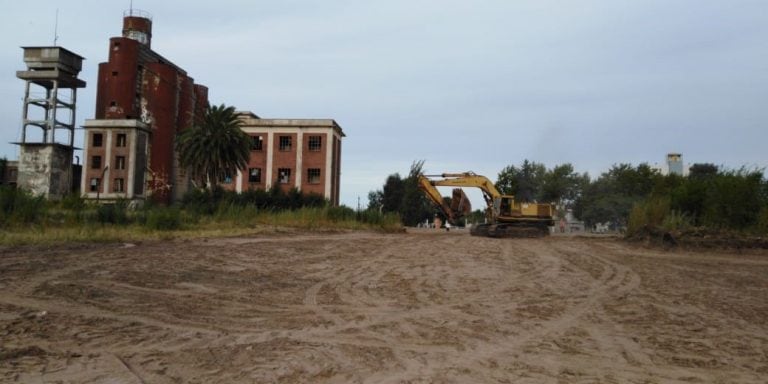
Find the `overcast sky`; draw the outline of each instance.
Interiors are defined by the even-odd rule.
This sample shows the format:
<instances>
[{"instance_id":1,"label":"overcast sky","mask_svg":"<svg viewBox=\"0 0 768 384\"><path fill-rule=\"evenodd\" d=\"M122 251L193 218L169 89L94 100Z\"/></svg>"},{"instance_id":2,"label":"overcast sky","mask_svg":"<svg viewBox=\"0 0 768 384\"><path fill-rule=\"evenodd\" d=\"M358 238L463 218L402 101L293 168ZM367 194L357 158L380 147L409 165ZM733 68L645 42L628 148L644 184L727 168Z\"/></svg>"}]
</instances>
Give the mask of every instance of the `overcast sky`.
<instances>
[{"instance_id":1,"label":"overcast sky","mask_svg":"<svg viewBox=\"0 0 768 384\"><path fill-rule=\"evenodd\" d=\"M436 173L472 170L495 179L502 167L529 159L551 166L568 162L595 177L615 163L663 163L667 152L681 152L685 163L708 162L732 167L768 167L768 1L645 0L565 1L529 0L407 0L155 1L135 0L133 6L153 14L152 48L187 71L197 83L209 86L211 103L232 105L267 118L334 118L346 132L342 155L341 202L355 208L358 196L365 206L368 192L380 188L389 173L406 174L413 160L425 160L425 171ZM109 37L121 35L122 13L131 1L67 0L20 1L2 0L0 48L0 157L17 159L18 148L8 143L20 140L23 85L14 72L24 68L20 46L52 45L58 7L58 44L87 58L81 76L89 85L78 93L77 125L94 116L97 66L107 58ZM76 146L82 143L82 130L76 133ZM472 194L476 209L481 201Z\"/></svg>"}]
</instances>

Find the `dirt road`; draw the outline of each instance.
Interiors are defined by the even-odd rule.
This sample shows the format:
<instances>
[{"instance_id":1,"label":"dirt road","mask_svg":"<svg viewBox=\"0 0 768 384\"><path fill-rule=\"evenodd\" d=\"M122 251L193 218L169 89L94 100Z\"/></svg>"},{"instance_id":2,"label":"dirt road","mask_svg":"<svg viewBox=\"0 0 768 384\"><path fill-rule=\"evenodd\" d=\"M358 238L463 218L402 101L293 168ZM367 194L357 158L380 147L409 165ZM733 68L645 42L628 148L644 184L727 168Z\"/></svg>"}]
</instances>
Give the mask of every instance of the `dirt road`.
<instances>
[{"instance_id":1,"label":"dirt road","mask_svg":"<svg viewBox=\"0 0 768 384\"><path fill-rule=\"evenodd\" d=\"M486 239L454 231L385 235L370 233L314 234L293 233L247 238L39 248L0 248L0 382L45 383L659 383L764 383L768 377L768 254L666 252L635 247L614 239L553 237L544 239Z\"/></svg>"}]
</instances>

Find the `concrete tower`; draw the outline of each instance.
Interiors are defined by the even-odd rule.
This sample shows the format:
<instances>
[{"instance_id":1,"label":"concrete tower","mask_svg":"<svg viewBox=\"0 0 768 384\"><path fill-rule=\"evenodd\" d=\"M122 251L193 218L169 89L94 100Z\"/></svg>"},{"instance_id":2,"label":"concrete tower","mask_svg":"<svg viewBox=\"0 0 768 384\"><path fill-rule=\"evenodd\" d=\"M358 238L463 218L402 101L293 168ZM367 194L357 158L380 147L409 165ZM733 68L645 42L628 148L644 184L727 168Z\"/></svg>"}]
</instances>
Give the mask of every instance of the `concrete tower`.
<instances>
[{"instance_id":1,"label":"concrete tower","mask_svg":"<svg viewBox=\"0 0 768 384\"><path fill-rule=\"evenodd\" d=\"M151 15L147 12L135 9L131 9L124 12L122 36L133 40L135 40L151 49L152 25Z\"/></svg>"},{"instance_id":2,"label":"concrete tower","mask_svg":"<svg viewBox=\"0 0 768 384\"><path fill-rule=\"evenodd\" d=\"M82 66L82 57L66 49L56 46L46 47L22 47L27 70L17 71L16 76L26 82L23 109L23 126L20 147L18 178L19 187L54 200L59 199L72 191L74 138L76 102L77 88L85 88L86 82L77 78ZM35 137L29 128L39 128L40 135Z\"/></svg>"},{"instance_id":3,"label":"concrete tower","mask_svg":"<svg viewBox=\"0 0 768 384\"><path fill-rule=\"evenodd\" d=\"M667 164L668 174L673 174L681 176L684 176L684 169L683 165L682 154L678 153L668 153L667 156Z\"/></svg>"}]
</instances>

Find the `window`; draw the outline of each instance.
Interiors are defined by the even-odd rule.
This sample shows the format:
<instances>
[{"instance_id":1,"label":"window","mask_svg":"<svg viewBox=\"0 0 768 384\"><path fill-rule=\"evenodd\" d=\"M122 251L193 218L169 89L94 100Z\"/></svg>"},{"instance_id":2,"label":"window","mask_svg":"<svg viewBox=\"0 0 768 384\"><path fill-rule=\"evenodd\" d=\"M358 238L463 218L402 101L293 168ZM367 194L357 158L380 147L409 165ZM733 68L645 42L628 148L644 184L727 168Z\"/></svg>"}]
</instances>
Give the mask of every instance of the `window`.
<instances>
[{"instance_id":1,"label":"window","mask_svg":"<svg viewBox=\"0 0 768 384\"><path fill-rule=\"evenodd\" d=\"M100 133L93 133L92 136L92 146L95 147L101 147L102 145L103 139L103 135Z\"/></svg>"},{"instance_id":2,"label":"window","mask_svg":"<svg viewBox=\"0 0 768 384\"><path fill-rule=\"evenodd\" d=\"M93 192L97 192L100 184L100 179L98 178L91 178L90 181L90 191Z\"/></svg>"},{"instance_id":3,"label":"window","mask_svg":"<svg viewBox=\"0 0 768 384\"><path fill-rule=\"evenodd\" d=\"M125 169L125 156L116 156L115 163L115 169L120 170L121 170Z\"/></svg>"},{"instance_id":4,"label":"window","mask_svg":"<svg viewBox=\"0 0 768 384\"><path fill-rule=\"evenodd\" d=\"M282 151L289 151L291 150L292 142L292 137L290 136L280 136L279 139L279 150Z\"/></svg>"},{"instance_id":5,"label":"window","mask_svg":"<svg viewBox=\"0 0 768 384\"><path fill-rule=\"evenodd\" d=\"M291 168L279 168L278 171L278 183L282 184L286 184L290 183Z\"/></svg>"},{"instance_id":6,"label":"window","mask_svg":"<svg viewBox=\"0 0 768 384\"><path fill-rule=\"evenodd\" d=\"M126 147L127 141L127 135L125 134L117 134L116 145L118 147Z\"/></svg>"},{"instance_id":7,"label":"window","mask_svg":"<svg viewBox=\"0 0 768 384\"><path fill-rule=\"evenodd\" d=\"M233 180L232 175L228 172L227 172L222 176L221 181L222 183L227 184L231 184Z\"/></svg>"},{"instance_id":8,"label":"window","mask_svg":"<svg viewBox=\"0 0 768 384\"><path fill-rule=\"evenodd\" d=\"M310 136L309 138L308 147L310 151L320 151L321 149L322 137L320 136Z\"/></svg>"},{"instance_id":9,"label":"window","mask_svg":"<svg viewBox=\"0 0 768 384\"><path fill-rule=\"evenodd\" d=\"M251 136L252 143L251 144L251 150L254 151L262 151L263 147L263 140L262 136Z\"/></svg>"},{"instance_id":10,"label":"window","mask_svg":"<svg viewBox=\"0 0 768 384\"><path fill-rule=\"evenodd\" d=\"M101 156L92 156L91 163L91 169L101 169L101 160L102 160Z\"/></svg>"},{"instance_id":11,"label":"window","mask_svg":"<svg viewBox=\"0 0 768 384\"><path fill-rule=\"evenodd\" d=\"M249 168L248 179L249 183L260 183L261 181L261 168Z\"/></svg>"},{"instance_id":12,"label":"window","mask_svg":"<svg viewBox=\"0 0 768 384\"><path fill-rule=\"evenodd\" d=\"M309 168L307 171L307 175L308 183L311 184L319 184L320 182L320 178L321 170L318 168Z\"/></svg>"},{"instance_id":13,"label":"window","mask_svg":"<svg viewBox=\"0 0 768 384\"><path fill-rule=\"evenodd\" d=\"M113 188L114 192L124 192L124 187L125 187L123 178L115 178L114 181L114 186Z\"/></svg>"}]
</instances>

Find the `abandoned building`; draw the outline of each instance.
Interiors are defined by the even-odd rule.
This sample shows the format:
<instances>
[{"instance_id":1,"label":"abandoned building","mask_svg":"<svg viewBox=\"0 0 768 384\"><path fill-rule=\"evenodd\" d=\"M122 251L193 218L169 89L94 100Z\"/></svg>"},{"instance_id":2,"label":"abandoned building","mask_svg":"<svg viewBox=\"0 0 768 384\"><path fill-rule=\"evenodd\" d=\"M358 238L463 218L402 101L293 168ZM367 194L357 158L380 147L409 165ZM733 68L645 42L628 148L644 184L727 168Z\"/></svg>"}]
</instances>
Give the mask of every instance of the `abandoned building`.
<instances>
[{"instance_id":1,"label":"abandoned building","mask_svg":"<svg viewBox=\"0 0 768 384\"><path fill-rule=\"evenodd\" d=\"M18 161L13 161L4 159L0 159L0 186L16 186L18 177Z\"/></svg>"},{"instance_id":2,"label":"abandoned building","mask_svg":"<svg viewBox=\"0 0 768 384\"><path fill-rule=\"evenodd\" d=\"M208 104L207 88L194 82L185 71L151 49L152 19L146 12L131 10L124 13L122 37L110 38L108 62L100 64L97 90L96 117L85 122L85 166L81 189L87 198L140 200L151 197L157 201L169 203L179 199L192 187L187 173L179 166L174 144L177 133L190 126L201 117ZM239 112L242 129L254 138L248 168L224 180L224 188L236 191L277 187L287 190L296 187L303 192L320 194L337 206L339 202L339 191L342 129L333 119L261 119L251 112Z\"/></svg>"},{"instance_id":3,"label":"abandoned building","mask_svg":"<svg viewBox=\"0 0 768 384\"><path fill-rule=\"evenodd\" d=\"M20 148L15 184L19 187L52 200L58 200L71 193L76 182L76 176L73 171L75 118L77 89L86 87L86 82L78 78L84 58L62 47L53 46L23 47L26 69L15 73L17 77L25 81L21 141L17 143Z\"/></svg>"},{"instance_id":4,"label":"abandoned building","mask_svg":"<svg viewBox=\"0 0 768 384\"><path fill-rule=\"evenodd\" d=\"M188 127L203 113L208 104L206 87L198 84L181 68L151 49L152 19L148 13L132 9L124 14L122 36L110 38L108 62L99 64L95 118L85 121L84 166L81 189L87 198L142 200L150 196L156 201L169 203L183 195L188 188L188 178L178 164L174 149L174 138L179 131Z\"/></svg>"},{"instance_id":5,"label":"abandoned building","mask_svg":"<svg viewBox=\"0 0 768 384\"><path fill-rule=\"evenodd\" d=\"M250 112L238 112L242 130L250 136L252 141L250 158L247 169L241 170L235 177L224 180L225 188L239 192L250 189L267 189L277 187L285 191L295 187L305 193L315 193L323 196L334 205L339 205L339 193L341 150L341 142L344 134L340 126L333 119L262 119Z\"/></svg>"}]
</instances>

